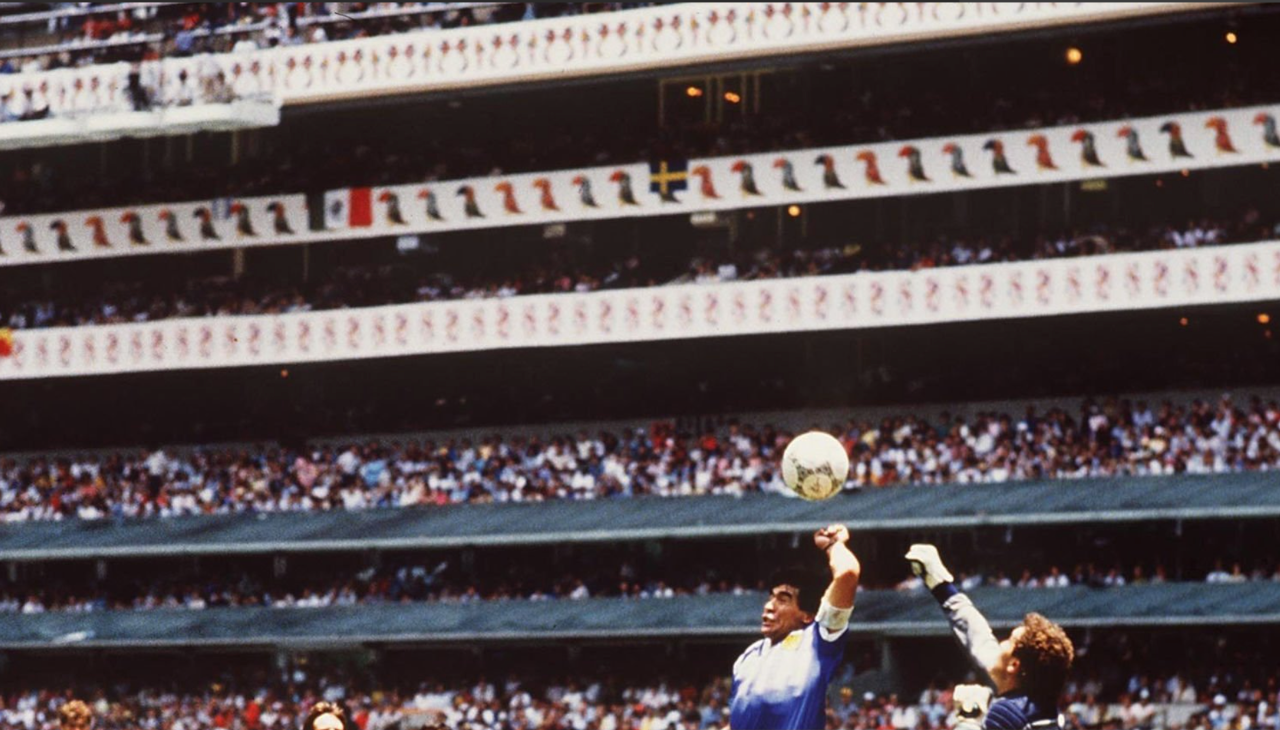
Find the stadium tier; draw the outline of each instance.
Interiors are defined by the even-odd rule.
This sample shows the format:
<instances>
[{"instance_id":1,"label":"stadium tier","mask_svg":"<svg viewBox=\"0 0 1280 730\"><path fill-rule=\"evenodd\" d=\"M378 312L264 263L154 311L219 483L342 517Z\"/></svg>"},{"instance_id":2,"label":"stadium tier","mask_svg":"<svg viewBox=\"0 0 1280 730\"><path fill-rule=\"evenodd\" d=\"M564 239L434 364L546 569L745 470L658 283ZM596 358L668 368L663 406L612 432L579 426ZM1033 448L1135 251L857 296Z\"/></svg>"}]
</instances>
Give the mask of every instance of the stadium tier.
<instances>
[{"instance_id":1,"label":"stadium tier","mask_svg":"<svg viewBox=\"0 0 1280 730\"><path fill-rule=\"evenodd\" d=\"M1245 17L1261 38L1275 32L1275 11L1251 5L1246 9L1193 17L1197 21L1090 33L1089 61L1073 65L1035 39L1000 33L1001 44L968 43L958 47L914 47L912 53L824 56L820 65L775 55L767 68L751 70L745 81L731 71L688 69L683 84L646 76L603 79L584 87L520 84L501 94L407 96L381 103L377 115L356 104L284 110L280 127L236 134L206 134L193 139L62 147L55 156L35 150L6 155L4 172L38 182L5 196L7 215L197 201L445 181L527 173L532 176L664 159L671 161L827 148L910 140L920 150L926 172L946 171L951 158L921 144L931 138L972 135L1026 133L1002 139L1012 168L1020 173L1026 137L1035 129L1275 104L1280 94L1266 68L1265 44L1224 44L1220 33ZM1212 131L1174 119L1190 155L1213 140ZM1167 146L1170 133L1139 130L1133 146L1148 158ZM845 186L861 180L861 164L835 154L832 161ZM1082 143L1052 141L1047 157L1057 165L1069 164ZM986 168L990 151L961 149L966 168L977 174ZM892 184L900 145L877 157L887 183ZM764 193L775 176L771 158L753 167ZM1233 143L1263 128L1247 120L1226 130ZM612 184L592 179L594 197L607 205ZM1099 130L1089 129L1101 153L1119 143ZM976 85L999 90L991 103L966 91ZM792 160L801 181L814 167L810 158ZM563 205L573 198L557 181L554 198ZM639 201L648 199L641 178L633 178ZM474 187L485 201L495 180ZM503 114L506 100L529 113ZM538 192L515 187L520 201ZM720 193L733 190L717 171ZM832 93L854 83L858 94ZM402 197L406 216L418 207Z\"/></svg>"},{"instance_id":2,"label":"stadium tier","mask_svg":"<svg viewBox=\"0 0 1280 730\"><path fill-rule=\"evenodd\" d=\"M1280 629L1280 490L1280 344L1272 333L1280 282L1277 6L1259 3L421 3L125 4L0 7L0 703L0 730L710 730L1278 730Z\"/></svg>"},{"instance_id":3,"label":"stadium tier","mask_svg":"<svg viewBox=\"0 0 1280 730\"><path fill-rule=\"evenodd\" d=\"M292 103L392 92L519 81L540 77L626 73L637 68L685 65L824 49L892 43L904 38L948 38L1202 10L1205 4L1115 3L1101 9L1088 6L1014 6L1004 9L979 3L927 3L914 6L886 4L871 7L823 4L736 3L729 5L686 3L624 11L606 16L589 15L539 19L531 6L519 6L517 16L499 3L458 3L472 18L481 8L496 19L534 17L499 29L477 27L295 46L298 26L308 21L294 13L270 11L279 46L259 51L256 39L243 37L231 54L204 54L206 59L224 68L233 88L273 92ZM38 60L20 65L21 88L76 86L55 71L41 77ZM91 86L116 91L119 69L98 63L87 68ZM191 44L215 12L193 8L194 18L183 17L179 22L192 25L184 41ZM231 12L225 20L252 20L245 11ZM358 15L349 19L354 26L366 19Z\"/></svg>"},{"instance_id":4,"label":"stadium tier","mask_svg":"<svg viewBox=\"0 0 1280 730\"><path fill-rule=\"evenodd\" d=\"M669 639L683 637L731 637L747 643L758 630L758 612L767 595L754 592L745 595L634 599L597 598L555 602L495 601L462 605L436 604L342 606L294 609L243 607L197 611L169 610L93 612L47 612L0 618L0 649L210 647L276 647L299 643L314 648L351 648L371 644L499 644L512 641L550 642L559 639ZM1280 585L1271 581L1238 585L1185 585L1127 586L1102 590L1080 587L1036 591L975 588L970 592L994 626L1007 629L1018 625L1026 613L1039 610L1067 628L1174 627L1204 628L1280 622L1275 606L1280 599ZM850 635L856 637L951 636L926 595L867 591L858 597L859 618Z\"/></svg>"},{"instance_id":5,"label":"stadium tier","mask_svg":"<svg viewBox=\"0 0 1280 730\"><path fill-rule=\"evenodd\" d=\"M391 240L349 244L338 250L284 247L171 261L120 261L107 279L87 260L74 269L59 265L37 280L22 268L4 273L14 283L0 308L11 326L122 322L139 324L13 335L13 357L0 362L0 377L13 378L333 360L476 350L596 344L804 330L848 329L1266 300L1273 297L1274 220L1265 211L1276 178L1270 169L1219 170L1201 179L1147 177L1113 182L1111 192L1058 191L1068 201L1062 214L1044 212L1044 189L1028 188L966 193L961 210L942 197L812 206L797 219L779 211L751 209L728 220L728 229L700 230L675 217L594 223L561 241L545 241L545 233L516 228L506 235L467 233L413 240L410 251ZM1205 189L1220 190L1215 204L1164 214L1128 216L1114 207L1189 205ZM845 223L850 215L873 217L876 232L851 236ZM778 280L777 276L853 273L821 279ZM792 229L808 240L791 250L784 238ZM100 291L97 302L71 299L69 293ZM191 316L240 313L243 317L198 321ZM1213 244L1249 242L1246 246L1211 248ZM1017 262L1014 266L984 267L991 262ZM640 289L665 282L682 286ZM898 218L903 206L915 215Z\"/></svg>"},{"instance_id":6,"label":"stadium tier","mask_svg":"<svg viewBox=\"0 0 1280 730\"><path fill-rule=\"evenodd\" d=\"M396 254L389 243L345 245L340 251L316 252L302 265L285 272L263 260L269 253L245 258L241 275L227 275L231 253L163 263L164 278L156 276L155 262L123 262L116 266L46 267L37 280L22 271L0 272L6 290L0 302L0 323L14 329L153 321L171 318L293 313L431 301L513 297L533 294L576 293L690 283L705 284L860 272L928 269L1258 242L1276 237L1280 221L1265 210L1275 183L1269 170L1258 170L1248 176L1220 170L1174 190L1154 187L1151 178L1118 181L1105 202L1068 189L1070 228L1048 215L1036 226L1001 225L988 219L1028 207L1037 190L996 191L968 196L965 214L934 215L934 200L910 200L910 225L890 212L902 202L811 208L804 223L811 244L791 250L745 230L728 246L717 231L680 230L681 220L602 223L589 233L551 242L524 228L506 233L459 233L418 253ZM1166 214L1159 204L1193 198L1210 187L1221 191L1221 203ZM1142 202L1157 213L1147 221L1132 215L1118 217L1108 209L1113 200ZM869 213L877 219L876 232L851 237L842 222L847 214L863 217ZM767 211L756 209L748 214L767 218ZM604 247L594 243L630 238ZM751 217L738 222L750 227Z\"/></svg>"},{"instance_id":7,"label":"stadium tier","mask_svg":"<svg viewBox=\"0 0 1280 730\"><path fill-rule=\"evenodd\" d=\"M680 730L713 728L723 721L728 688L707 677L684 677L646 684L639 681L621 683L607 677L580 676L537 685L511 678L448 683L425 683L416 687L400 683L366 681L358 691L343 692L343 699L358 708L353 721L372 730L397 727L419 727L445 715L452 722L528 722L535 727L553 717L569 725L595 723L608 730L642 723ZM304 672L293 693L279 688L283 684L246 676L233 687L219 685L204 692L191 690L156 695L154 688L140 688L109 703L105 698L93 704L106 728L129 727L140 718L157 722L231 721L242 712L265 728L292 727L314 700L334 692L330 688L350 680L346 674L327 673L315 678ZM1166 698L1203 694L1212 700L1220 694L1224 701L1212 711L1212 717L1241 718L1265 726L1272 721L1270 694L1239 677L1134 674L1131 683L1135 691L1108 695L1101 701L1092 690L1101 682L1079 683L1070 694L1070 715L1076 725L1144 723L1208 719ZM930 688L917 695L850 693L834 698L830 716L834 727L918 727L925 730L945 727L952 691ZM38 708L9 712L6 719L15 725L28 721L54 726L53 713L45 704L49 696L34 691L17 695L14 701Z\"/></svg>"},{"instance_id":8,"label":"stadium tier","mask_svg":"<svg viewBox=\"0 0 1280 730\"><path fill-rule=\"evenodd\" d=\"M1216 403L1186 396L1155 396L1150 400L1085 399L1075 414L1056 404L1039 411L1034 403L1004 403L987 410L978 405L936 406L937 417L927 411L850 414L760 414L746 421L722 417L680 427L674 419L647 423L570 425L549 433L496 432L406 434L283 447L220 445L90 454L64 452L0 461L0 506L7 522L117 519L248 513L285 516L295 512L374 511L468 503L535 503L522 510L550 514L544 502L603 502L597 515L582 510L579 524L638 525L637 539L660 524L669 507L626 505L630 498L787 494L777 461L793 435L815 424L836 433L852 462L847 491L895 485L998 484L1044 480L1155 477L1189 478L1274 471L1280 461L1280 404L1255 394L1238 403L1226 393ZM899 523L895 517L904 497L863 496L855 507L857 527L937 525L966 520L963 490L950 503L938 496L926 497L915 522ZM518 508L493 524L468 524L464 514L442 514L422 538L429 544L448 535L488 534L505 541L525 519ZM753 519L736 529L730 506L692 508L674 523L682 530L697 525L721 533L767 529ZM1045 512L1123 519L1127 510L1108 510L1105 489L1094 495L1072 490ZM1198 504L1162 478L1145 508L1166 517L1195 517ZM1007 520L1052 520L994 492L982 500L988 510L1009 503ZM1237 516L1269 513L1269 502L1246 498L1243 491L1224 503L1210 502L1203 508L1229 511L1231 501L1251 506ZM261 542L241 533L210 550L236 551ZM775 530L803 523L809 504L797 503L795 517L777 518ZM377 516L349 529L368 536L380 533ZM175 540L150 528L134 533L165 543ZM30 535L37 543L67 545L67 539ZM260 526L264 534L284 535L283 525ZM1124 491L1129 501L1144 493L1136 486ZM744 503L740 515L754 515L759 507ZM336 525L326 533L332 541L342 529ZM561 534L545 522L550 540ZM383 520L394 532L399 518ZM210 524L198 530L211 541ZM1244 478L1243 490L1257 483Z\"/></svg>"}]
</instances>

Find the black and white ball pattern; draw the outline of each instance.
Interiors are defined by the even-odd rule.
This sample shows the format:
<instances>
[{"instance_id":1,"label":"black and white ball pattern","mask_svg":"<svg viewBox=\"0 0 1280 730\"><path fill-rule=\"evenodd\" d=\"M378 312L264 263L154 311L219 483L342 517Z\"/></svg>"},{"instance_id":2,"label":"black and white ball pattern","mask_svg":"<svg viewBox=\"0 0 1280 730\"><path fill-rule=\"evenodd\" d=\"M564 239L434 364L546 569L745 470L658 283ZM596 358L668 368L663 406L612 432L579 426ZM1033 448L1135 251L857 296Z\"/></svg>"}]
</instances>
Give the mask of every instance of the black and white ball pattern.
<instances>
[{"instance_id":1,"label":"black and white ball pattern","mask_svg":"<svg viewBox=\"0 0 1280 730\"><path fill-rule=\"evenodd\" d=\"M799 496L808 500L821 500L830 498L839 492L848 476L849 468L848 456L842 444L832 436L826 433L814 431L799 435L790 442L784 452L781 465L785 484Z\"/></svg>"}]
</instances>

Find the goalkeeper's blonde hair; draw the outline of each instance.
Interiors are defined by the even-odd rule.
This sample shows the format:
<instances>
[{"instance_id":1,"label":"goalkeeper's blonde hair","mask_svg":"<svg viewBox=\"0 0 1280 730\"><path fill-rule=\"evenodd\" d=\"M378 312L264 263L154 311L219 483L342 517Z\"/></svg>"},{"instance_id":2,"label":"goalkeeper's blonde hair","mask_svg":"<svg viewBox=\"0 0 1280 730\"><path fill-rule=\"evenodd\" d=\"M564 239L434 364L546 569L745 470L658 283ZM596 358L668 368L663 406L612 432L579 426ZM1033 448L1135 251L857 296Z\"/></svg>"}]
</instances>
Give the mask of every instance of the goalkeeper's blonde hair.
<instances>
[{"instance_id":1,"label":"goalkeeper's blonde hair","mask_svg":"<svg viewBox=\"0 0 1280 730\"><path fill-rule=\"evenodd\" d=\"M336 703L325 701L321 701L314 704L310 709L304 719L302 726L303 730L314 730L315 724L319 717L325 714L332 714L341 722L344 729L349 730L352 726L348 719L344 708L340 705Z\"/></svg>"},{"instance_id":2,"label":"goalkeeper's blonde hair","mask_svg":"<svg viewBox=\"0 0 1280 730\"><path fill-rule=\"evenodd\" d=\"M1029 696L1044 702L1056 704L1065 684L1068 672L1074 659L1074 646L1062 627L1038 613L1028 613L1021 624L1024 629L1012 651L1013 657L1019 660L1019 688Z\"/></svg>"},{"instance_id":3,"label":"goalkeeper's blonde hair","mask_svg":"<svg viewBox=\"0 0 1280 730\"><path fill-rule=\"evenodd\" d=\"M62 705L58 711L59 724L62 730L86 730L93 725L93 716L92 712L86 703L80 700L71 700Z\"/></svg>"}]
</instances>

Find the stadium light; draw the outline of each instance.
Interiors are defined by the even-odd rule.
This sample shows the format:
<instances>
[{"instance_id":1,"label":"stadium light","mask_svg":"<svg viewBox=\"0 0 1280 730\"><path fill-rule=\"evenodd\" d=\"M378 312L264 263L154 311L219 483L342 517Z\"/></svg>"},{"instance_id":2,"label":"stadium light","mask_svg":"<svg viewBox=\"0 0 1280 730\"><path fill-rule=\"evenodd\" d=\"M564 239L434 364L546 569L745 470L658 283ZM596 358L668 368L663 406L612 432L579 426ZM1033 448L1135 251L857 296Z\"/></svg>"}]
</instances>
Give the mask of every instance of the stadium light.
<instances>
[{"instance_id":1,"label":"stadium light","mask_svg":"<svg viewBox=\"0 0 1280 730\"><path fill-rule=\"evenodd\" d=\"M703 96L703 91L701 88L694 86L689 86L686 90L687 96L691 98L697 98Z\"/></svg>"},{"instance_id":2,"label":"stadium light","mask_svg":"<svg viewBox=\"0 0 1280 730\"><path fill-rule=\"evenodd\" d=\"M741 101L741 97L736 93L731 91L724 94L724 99L729 102L733 104L737 104Z\"/></svg>"},{"instance_id":3,"label":"stadium light","mask_svg":"<svg viewBox=\"0 0 1280 730\"><path fill-rule=\"evenodd\" d=\"M1079 64L1081 62L1083 55L1081 50L1076 47L1069 47L1066 51L1065 57L1068 64L1073 65Z\"/></svg>"}]
</instances>

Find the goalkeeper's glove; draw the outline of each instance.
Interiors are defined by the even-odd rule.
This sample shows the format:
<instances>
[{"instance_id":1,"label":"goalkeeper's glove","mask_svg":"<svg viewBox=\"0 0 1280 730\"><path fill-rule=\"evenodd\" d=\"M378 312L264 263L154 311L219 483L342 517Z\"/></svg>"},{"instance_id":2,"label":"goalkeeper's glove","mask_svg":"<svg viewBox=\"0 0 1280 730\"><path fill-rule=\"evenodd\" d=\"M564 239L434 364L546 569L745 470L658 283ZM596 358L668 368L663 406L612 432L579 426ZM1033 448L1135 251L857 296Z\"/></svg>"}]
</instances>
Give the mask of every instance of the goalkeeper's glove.
<instances>
[{"instance_id":1,"label":"goalkeeper's glove","mask_svg":"<svg viewBox=\"0 0 1280 730\"><path fill-rule=\"evenodd\" d=\"M957 720L956 730L981 730L993 695L991 688L976 684L962 684L956 686L953 692L953 703Z\"/></svg>"},{"instance_id":2,"label":"goalkeeper's glove","mask_svg":"<svg viewBox=\"0 0 1280 730\"><path fill-rule=\"evenodd\" d=\"M953 582L953 577L943 564L936 548L929 544L913 544L905 556L910 563L913 573L923 579L928 589L933 590L938 584Z\"/></svg>"}]
</instances>

